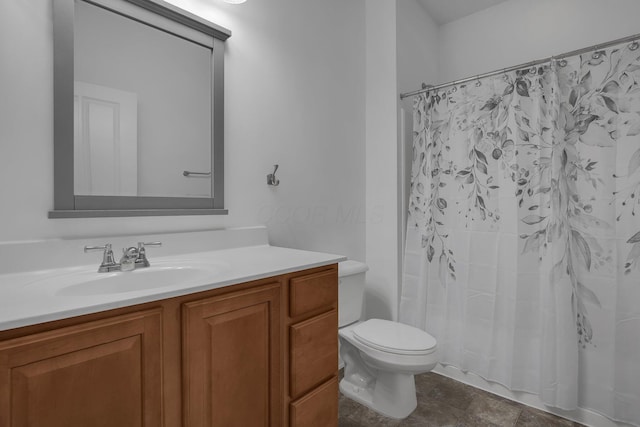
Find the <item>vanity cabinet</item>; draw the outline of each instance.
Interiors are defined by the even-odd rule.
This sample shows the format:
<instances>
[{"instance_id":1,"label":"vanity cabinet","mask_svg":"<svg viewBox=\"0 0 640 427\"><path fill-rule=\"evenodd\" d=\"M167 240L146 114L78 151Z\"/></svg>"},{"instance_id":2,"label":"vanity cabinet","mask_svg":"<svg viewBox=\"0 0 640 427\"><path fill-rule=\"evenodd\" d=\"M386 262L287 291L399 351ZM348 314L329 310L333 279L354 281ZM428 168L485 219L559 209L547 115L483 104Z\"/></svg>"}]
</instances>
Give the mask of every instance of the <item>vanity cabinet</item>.
<instances>
[{"instance_id":1,"label":"vanity cabinet","mask_svg":"<svg viewBox=\"0 0 640 427\"><path fill-rule=\"evenodd\" d=\"M325 427L338 426L337 264L333 264L178 297L0 332L0 427L114 427L198 427L269 426Z\"/></svg>"}]
</instances>

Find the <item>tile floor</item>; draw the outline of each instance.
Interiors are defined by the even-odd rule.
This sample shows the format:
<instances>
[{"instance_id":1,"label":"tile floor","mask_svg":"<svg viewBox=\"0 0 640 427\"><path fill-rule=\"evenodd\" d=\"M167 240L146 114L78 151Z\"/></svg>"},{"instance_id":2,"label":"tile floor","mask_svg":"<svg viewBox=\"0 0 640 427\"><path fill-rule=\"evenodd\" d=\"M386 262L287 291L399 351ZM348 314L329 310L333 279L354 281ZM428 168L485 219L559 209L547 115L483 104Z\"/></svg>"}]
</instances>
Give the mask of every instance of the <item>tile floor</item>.
<instances>
[{"instance_id":1,"label":"tile floor","mask_svg":"<svg viewBox=\"0 0 640 427\"><path fill-rule=\"evenodd\" d=\"M339 401L339 427L449 427L577 427L583 425L520 404L434 373L426 373L416 377L416 384L418 407L410 416L403 420L396 420L384 417L357 403L341 395Z\"/></svg>"}]
</instances>

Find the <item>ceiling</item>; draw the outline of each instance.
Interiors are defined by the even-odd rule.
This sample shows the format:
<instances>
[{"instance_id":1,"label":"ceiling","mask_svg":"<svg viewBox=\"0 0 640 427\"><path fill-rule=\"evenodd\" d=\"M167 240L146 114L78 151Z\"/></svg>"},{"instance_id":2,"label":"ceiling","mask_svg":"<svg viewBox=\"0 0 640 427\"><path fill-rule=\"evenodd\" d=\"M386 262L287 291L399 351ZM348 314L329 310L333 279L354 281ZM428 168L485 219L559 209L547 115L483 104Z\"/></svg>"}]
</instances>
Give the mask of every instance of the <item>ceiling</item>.
<instances>
[{"instance_id":1,"label":"ceiling","mask_svg":"<svg viewBox=\"0 0 640 427\"><path fill-rule=\"evenodd\" d=\"M469 15L503 2L508 0L417 0L424 6L428 13L438 25L442 25Z\"/></svg>"}]
</instances>

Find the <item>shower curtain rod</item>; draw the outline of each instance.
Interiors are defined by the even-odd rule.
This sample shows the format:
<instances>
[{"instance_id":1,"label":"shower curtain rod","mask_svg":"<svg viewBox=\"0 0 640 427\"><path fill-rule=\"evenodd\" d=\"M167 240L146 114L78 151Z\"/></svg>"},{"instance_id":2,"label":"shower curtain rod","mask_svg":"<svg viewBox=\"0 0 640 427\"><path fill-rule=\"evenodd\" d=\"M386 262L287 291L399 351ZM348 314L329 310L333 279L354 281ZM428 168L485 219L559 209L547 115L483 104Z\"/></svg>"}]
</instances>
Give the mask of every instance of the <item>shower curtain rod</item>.
<instances>
[{"instance_id":1,"label":"shower curtain rod","mask_svg":"<svg viewBox=\"0 0 640 427\"><path fill-rule=\"evenodd\" d=\"M487 77L538 65L544 63L592 51L596 51L603 48L626 42L633 42L640 39L640 33L634 35L621 38L607 42L598 44L545 58L489 72L437 85L432 85L422 84L422 89L400 94L400 99L402 99L435 90L459 84L477 80Z\"/></svg>"}]
</instances>

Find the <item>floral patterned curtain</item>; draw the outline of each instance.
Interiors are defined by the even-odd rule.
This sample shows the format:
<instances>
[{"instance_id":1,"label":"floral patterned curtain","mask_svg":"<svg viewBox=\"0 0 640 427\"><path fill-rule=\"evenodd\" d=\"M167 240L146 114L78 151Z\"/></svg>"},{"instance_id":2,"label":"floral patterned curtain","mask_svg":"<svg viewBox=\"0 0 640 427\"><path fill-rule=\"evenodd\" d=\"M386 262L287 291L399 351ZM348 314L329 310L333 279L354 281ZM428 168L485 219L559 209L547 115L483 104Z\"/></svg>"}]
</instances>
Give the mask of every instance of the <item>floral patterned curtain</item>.
<instances>
[{"instance_id":1,"label":"floral patterned curtain","mask_svg":"<svg viewBox=\"0 0 640 427\"><path fill-rule=\"evenodd\" d=\"M537 393L546 404L564 409L589 408L615 419L640 425L640 209L640 50L635 42L487 78L416 97L414 105L414 150L400 321L424 328L437 338L442 361L516 390Z\"/></svg>"}]
</instances>

